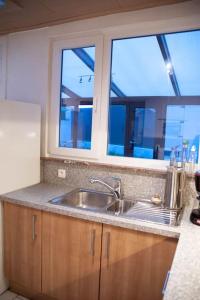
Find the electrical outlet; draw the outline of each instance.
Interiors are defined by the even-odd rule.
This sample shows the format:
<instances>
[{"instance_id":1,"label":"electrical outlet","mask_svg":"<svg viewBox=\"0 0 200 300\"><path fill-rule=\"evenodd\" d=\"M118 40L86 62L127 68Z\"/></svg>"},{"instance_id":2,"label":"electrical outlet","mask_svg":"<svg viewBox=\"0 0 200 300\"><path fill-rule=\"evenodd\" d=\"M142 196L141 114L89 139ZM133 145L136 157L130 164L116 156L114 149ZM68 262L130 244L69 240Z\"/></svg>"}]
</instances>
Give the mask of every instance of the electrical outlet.
<instances>
[{"instance_id":1,"label":"electrical outlet","mask_svg":"<svg viewBox=\"0 0 200 300\"><path fill-rule=\"evenodd\" d=\"M64 169L58 169L58 177L61 178L66 178L66 170Z\"/></svg>"}]
</instances>

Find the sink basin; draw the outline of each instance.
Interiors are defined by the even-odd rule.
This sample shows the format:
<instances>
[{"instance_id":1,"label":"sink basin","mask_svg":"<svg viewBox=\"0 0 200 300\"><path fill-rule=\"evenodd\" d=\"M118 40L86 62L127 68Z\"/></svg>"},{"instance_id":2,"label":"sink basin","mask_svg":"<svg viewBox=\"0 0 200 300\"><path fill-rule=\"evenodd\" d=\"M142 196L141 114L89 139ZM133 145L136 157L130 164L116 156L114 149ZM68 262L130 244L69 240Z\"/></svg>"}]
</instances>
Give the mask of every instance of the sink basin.
<instances>
[{"instance_id":1,"label":"sink basin","mask_svg":"<svg viewBox=\"0 0 200 300\"><path fill-rule=\"evenodd\" d=\"M94 211L106 211L106 209L116 201L115 197L111 194L109 193L99 192L91 190L81 189L76 189L66 194L59 197L53 199L49 201L49 203L57 205L66 206L77 208Z\"/></svg>"},{"instance_id":2,"label":"sink basin","mask_svg":"<svg viewBox=\"0 0 200 300\"><path fill-rule=\"evenodd\" d=\"M166 209L161 206L157 206L153 204L149 200L137 199L132 200L126 199L120 200L115 197L109 193L100 192L92 190L82 189L76 189L59 197L57 197L49 201L51 204L64 206L86 210L114 215L118 216L118 215L133 219L145 221L162 224L173 225L178 225L180 221L182 215L181 211L171 210Z\"/></svg>"},{"instance_id":3,"label":"sink basin","mask_svg":"<svg viewBox=\"0 0 200 300\"><path fill-rule=\"evenodd\" d=\"M82 189L76 189L59 197L57 197L49 201L50 204L64 206L86 210L118 216L118 215L129 218L139 220L156 223L162 224L173 225L179 225L182 214L182 211L174 209L175 210L170 210L163 207L153 204L150 200L138 199L130 200L132 199L124 199L122 200L118 199L109 193L100 192L92 190Z\"/></svg>"},{"instance_id":4,"label":"sink basin","mask_svg":"<svg viewBox=\"0 0 200 300\"><path fill-rule=\"evenodd\" d=\"M130 210L133 207L134 203L133 201L125 200L117 200L107 208L107 212L112 213L110 214L118 215L123 214Z\"/></svg>"}]
</instances>

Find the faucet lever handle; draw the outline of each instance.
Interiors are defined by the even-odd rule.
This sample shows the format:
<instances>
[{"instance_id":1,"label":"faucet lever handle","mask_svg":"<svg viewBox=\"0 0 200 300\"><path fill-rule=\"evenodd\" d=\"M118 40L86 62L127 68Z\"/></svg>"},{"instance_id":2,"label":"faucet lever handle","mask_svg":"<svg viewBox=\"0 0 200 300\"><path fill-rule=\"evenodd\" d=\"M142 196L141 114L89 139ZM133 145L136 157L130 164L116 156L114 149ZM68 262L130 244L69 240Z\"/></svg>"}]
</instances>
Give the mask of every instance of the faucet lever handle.
<instances>
[{"instance_id":1,"label":"faucet lever handle","mask_svg":"<svg viewBox=\"0 0 200 300\"><path fill-rule=\"evenodd\" d=\"M112 176L112 179L117 181L121 182L121 178L116 176Z\"/></svg>"},{"instance_id":2,"label":"faucet lever handle","mask_svg":"<svg viewBox=\"0 0 200 300\"><path fill-rule=\"evenodd\" d=\"M115 188L115 192L118 196L118 198L121 198L122 196L122 189L121 182L121 178L117 177L114 177L113 175L112 179L113 179L115 183L114 190Z\"/></svg>"},{"instance_id":3,"label":"faucet lever handle","mask_svg":"<svg viewBox=\"0 0 200 300\"><path fill-rule=\"evenodd\" d=\"M112 178L114 182L117 187L121 188L121 178L113 176Z\"/></svg>"}]
</instances>

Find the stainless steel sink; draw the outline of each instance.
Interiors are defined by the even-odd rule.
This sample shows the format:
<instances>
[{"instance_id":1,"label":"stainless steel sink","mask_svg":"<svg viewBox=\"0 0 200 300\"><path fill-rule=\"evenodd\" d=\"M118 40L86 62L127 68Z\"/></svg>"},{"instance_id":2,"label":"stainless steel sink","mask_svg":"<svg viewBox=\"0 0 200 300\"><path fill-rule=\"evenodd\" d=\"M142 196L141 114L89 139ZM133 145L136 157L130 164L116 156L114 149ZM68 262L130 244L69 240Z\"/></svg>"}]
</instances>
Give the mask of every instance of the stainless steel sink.
<instances>
[{"instance_id":1,"label":"stainless steel sink","mask_svg":"<svg viewBox=\"0 0 200 300\"><path fill-rule=\"evenodd\" d=\"M158 205L153 204L150 200L138 199L130 200L132 199L117 199L113 194L84 189L76 189L59 197L57 197L49 201L49 203L56 205L66 206L86 210L114 215L118 216L118 215L133 219L134 219L156 223L171 225L178 225L180 221L182 214L182 210L172 209L170 210Z\"/></svg>"},{"instance_id":2,"label":"stainless steel sink","mask_svg":"<svg viewBox=\"0 0 200 300\"><path fill-rule=\"evenodd\" d=\"M132 201L127 200L123 199L125 200L117 200L107 208L107 212L112 214L117 215L123 214L127 212L133 207L135 203Z\"/></svg>"},{"instance_id":3,"label":"stainless steel sink","mask_svg":"<svg viewBox=\"0 0 200 300\"><path fill-rule=\"evenodd\" d=\"M100 211L98 212L106 211L106 209L116 201L116 199L113 195L109 193L99 192L91 190L81 189L76 189L66 194L51 200L48 202L56 205L67 206L77 208L94 211Z\"/></svg>"}]
</instances>

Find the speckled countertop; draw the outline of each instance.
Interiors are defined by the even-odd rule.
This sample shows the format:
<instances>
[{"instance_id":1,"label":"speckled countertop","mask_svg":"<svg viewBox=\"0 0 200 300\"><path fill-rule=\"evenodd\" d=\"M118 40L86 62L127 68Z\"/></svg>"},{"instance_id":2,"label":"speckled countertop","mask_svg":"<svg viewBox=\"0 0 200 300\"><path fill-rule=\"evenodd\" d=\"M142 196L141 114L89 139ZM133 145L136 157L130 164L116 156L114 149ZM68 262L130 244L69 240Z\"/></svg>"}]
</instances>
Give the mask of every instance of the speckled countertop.
<instances>
[{"instance_id":1,"label":"speckled countertop","mask_svg":"<svg viewBox=\"0 0 200 300\"><path fill-rule=\"evenodd\" d=\"M200 227L191 224L189 220L189 216L192 208L196 205L196 201L191 201L185 210L183 216L180 226L171 226L156 224L148 222L136 220L132 218L128 218L110 215L103 213L99 213L55 205L48 203L49 200L72 190L75 187L69 186L56 185L52 184L42 183L0 196L0 199L9 202L29 207L51 212L98 222L146 232L153 233L176 238L179 238L179 240L172 266L168 282L164 297L164 300L181 300L200 299L200 286L199 282L200 274L199 256L200 242Z\"/></svg>"},{"instance_id":2,"label":"speckled countertop","mask_svg":"<svg viewBox=\"0 0 200 300\"><path fill-rule=\"evenodd\" d=\"M170 272L170 274L165 293L164 300L200 300L200 285L199 281L200 277L200 260L199 256L200 246L200 227L192 224L189 220L190 213L192 209L198 207L198 203L195 199L186 209L184 217L182 220L180 228L180 236L178 244L172 265Z\"/></svg>"},{"instance_id":3,"label":"speckled countertop","mask_svg":"<svg viewBox=\"0 0 200 300\"><path fill-rule=\"evenodd\" d=\"M97 222L118 226L126 228L138 230L162 235L171 237L178 238L180 234L180 229L179 227L163 225L153 224L155 223L141 221L130 218L120 216L116 216L104 213L100 213L74 208L55 205L47 202L55 197L59 196L72 190L77 187L71 186L66 186L44 183L40 184L34 185L29 187L6 194L0 197L2 199L5 201L10 202L21 205L42 210L74 217Z\"/></svg>"}]
</instances>

